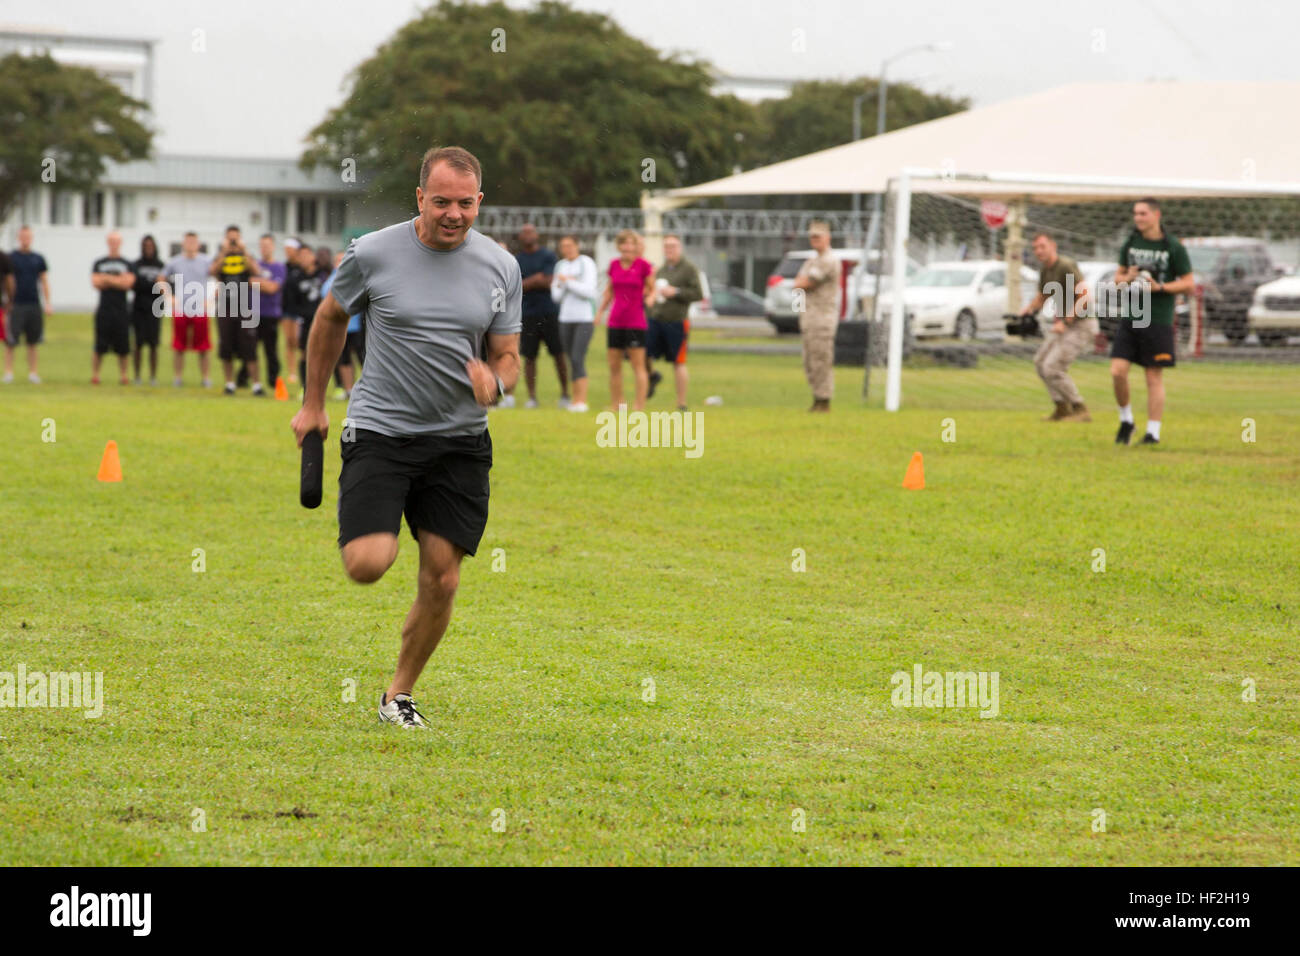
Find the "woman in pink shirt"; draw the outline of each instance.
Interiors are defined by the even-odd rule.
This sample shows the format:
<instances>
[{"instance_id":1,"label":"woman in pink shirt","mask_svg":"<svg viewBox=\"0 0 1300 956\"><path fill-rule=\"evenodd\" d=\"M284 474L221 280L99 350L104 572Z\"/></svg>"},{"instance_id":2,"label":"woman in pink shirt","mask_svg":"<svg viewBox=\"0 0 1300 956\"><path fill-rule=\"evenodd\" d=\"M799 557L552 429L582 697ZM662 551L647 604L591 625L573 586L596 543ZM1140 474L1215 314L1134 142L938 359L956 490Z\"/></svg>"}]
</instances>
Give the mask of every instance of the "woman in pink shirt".
<instances>
[{"instance_id":1,"label":"woman in pink shirt","mask_svg":"<svg viewBox=\"0 0 1300 956\"><path fill-rule=\"evenodd\" d=\"M649 381L646 363L646 306L653 301L653 265L638 255L640 236L631 229L619 232L616 241L621 257L611 262L608 271L609 281L603 293L595 320L599 324L608 308L609 312L607 335L607 354L613 410L625 404L622 380L622 363L625 352L635 375L635 410L644 410Z\"/></svg>"}]
</instances>

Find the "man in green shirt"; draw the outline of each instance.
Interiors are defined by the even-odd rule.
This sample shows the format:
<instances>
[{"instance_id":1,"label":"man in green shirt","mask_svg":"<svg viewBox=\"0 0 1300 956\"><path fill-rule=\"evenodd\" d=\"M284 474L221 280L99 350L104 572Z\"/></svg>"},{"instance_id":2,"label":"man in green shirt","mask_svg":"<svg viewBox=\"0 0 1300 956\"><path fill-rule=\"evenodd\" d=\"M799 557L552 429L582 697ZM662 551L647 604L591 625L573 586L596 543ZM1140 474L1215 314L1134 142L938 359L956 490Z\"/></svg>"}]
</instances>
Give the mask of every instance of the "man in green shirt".
<instances>
[{"instance_id":1,"label":"man in green shirt","mask_svg":"<svg viewBox=\"0 0 1300 956\"><path fill-rule=\"evenodd\" d=\"M1054 304L1054 319L1050 333L1034 357L1034 365L1056 407L1044 420L1090 422L1091 417L1079 391L1068 372L1070 364L1094 342L1098 329L1098 319L1085 315L1084 302L1087 292L1083 275L1074 259L1059 255L1056 242L1049 233L1040 231L1033 238L1033 251L1040 264L1039 290L1022 315L1032 316L1049 301Z\"/></svg>"},{"instance_id":2,"label":"man in green shirt","mask_svg":"<svg viewBox=\"0 0 1300 956\"><path fill-rule=\"evenodd\" d=\"M1143 366L1146 374L1148 401L1148 425L1141 444L1159 444L1165 396L1162 370L1175 365L1175 341L1173 325L1175 295L1193 291L1194 281L1189 257L1183 245L1163 230L1159 203L1154 198L1145 198L1133 203L1134 230L1121 248L1115 282L1129 289L1128 308L1122 311L1112 344L1111 373L1120 419L1115 442L1128 445L1134 428L1128 381L1129 370L1133 362Z\"/></svg>"},{"instance_id":3,"label":"man in green shirt","mask_svg":"<svg viewBox=\"0 0 1300 956\"><path fill-rule=\"evenodd\" d=\"M698 269L682 255L681 237L669 234L663 238L664 261L655 274L655 302L648 320L646 354L648 370L651 359L661 358L674 364L677 407L685 412L688 375L686 364L690 304L703 298ZM649 398L662 375L650 370Z\"/></svg>"}]
</instances>

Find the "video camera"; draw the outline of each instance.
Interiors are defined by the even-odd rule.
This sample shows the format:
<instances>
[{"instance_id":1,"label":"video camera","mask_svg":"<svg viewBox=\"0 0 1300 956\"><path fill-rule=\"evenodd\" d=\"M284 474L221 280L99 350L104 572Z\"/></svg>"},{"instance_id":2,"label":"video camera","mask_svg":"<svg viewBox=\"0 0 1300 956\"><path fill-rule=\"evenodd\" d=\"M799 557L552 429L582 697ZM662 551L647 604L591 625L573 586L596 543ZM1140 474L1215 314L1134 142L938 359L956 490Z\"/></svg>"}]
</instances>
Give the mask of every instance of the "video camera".
<instances>
[{"instance_id":1,"label":"video camera","mask_svg":"<svg viewBox=\"0 0 1300 956\"><path fill-rule=\"evenodd\" d=\"M1010 314L1003 314L1006 321L1006 334L1023 337L1040 337L1042 333L1037 314L1030 315Z\"/></svg>"}]
</instances>

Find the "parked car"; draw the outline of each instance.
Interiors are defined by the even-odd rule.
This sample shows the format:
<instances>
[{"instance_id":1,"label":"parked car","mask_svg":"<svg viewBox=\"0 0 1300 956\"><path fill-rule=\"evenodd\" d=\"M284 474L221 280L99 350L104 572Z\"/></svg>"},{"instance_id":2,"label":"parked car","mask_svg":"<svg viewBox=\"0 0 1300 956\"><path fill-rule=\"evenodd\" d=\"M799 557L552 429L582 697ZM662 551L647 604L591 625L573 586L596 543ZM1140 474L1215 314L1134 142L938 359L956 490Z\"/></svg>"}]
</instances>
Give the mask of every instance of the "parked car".
<instances>
[{"instance_id":1,"label":"parked car","mask_svg":"<svg viewBox=\"0 0 1300 956\"><path fill-rule=\"evenodd\" d=\"M912 317L912 328L916 337L952 336L964 340L972 339L981 332L1005 332L1003 316L1007 309L1006 264L1000 260L931 262L908 279L904 295L908 318ZM1023 290L1034 288L1038 273L1023 265L1019 270ZM886 295L879 312L886 317L893 312Z\"/></svg>"},{"instance_id":2,"label":"parked car","mask_svg":"<svg viewBox=\"0 0 1300 956\"><path fill-rule=\"evenodd\" d=\"M711 298L714 311L718 316L745 317L765 317L765 299L744 288L725 285L719 285L713 289Z\"/></svg>"},{"instance_id":3,"label":"parked car","mask_svg":"<svg viewBox=\"0 0 1300 956\"><path fill-rule=\"evenodd\" d=\"M794 279L803 263L815 255L811 249L787 252L768 279L764 304L764 314L779 333L794 333L799 331L798 315L793 311L792 300ZM850 298L846 295L846 285L861 256L861 249L831 248L831 253L841 264L839 307L841 322L847 317Z\"/></svg>"},{"instance_id":4,"label":"parked car","mask_svg":"<svg viewBox=\"0 0 1300 956\"><path fill-rule=\"evenodd\" d=\"M1256 290L1262 285L1284 275L1286 270L1274 263L1264 242L1253 237L1196 237L1181 240L1189 254L1197 287L1202 296L1205 329L1220 329L1232 345L1240 345L1248 335L1248 314Z\"/></svg>"},{"instance_id":5,"label":"parked car","mask_svg":"<svg viewBox=\"0 0 1300 956\"><path fill-rule=\"evenodd\" d=\"M708 278L702 270L697 270L702 292L702 298L690 304L688 308L688 320L717 318L718 313L714 309L711 290Z\"/></svg>"},{"instance_id":6,"label":"parked car","mask_svg":"<svg viewBox=\"0 0 1300 956\"><path fill-rule=\"evenodd\" d=\"M1255 291L1248 312L1248 330L1256 333L1263 346L1283 346L1290 335L1300 335L1300 276L1286 276L1259 286Z\"/></svg>"},{"instance_id":7,"label":"parked car","mask_svg":"<svg viewBox=\"0 0 1300 956\"><path fill-rule=\"evenodd\" d=\"M876 284L876 262L880 254L877 250L872 250L865 262L859 264L853 271L849 280L850 302L858 302L860 316L870 317L873 311L873 302ZM887 253L879 270L882 289L887 292L893 282L893 267L891 258ZM922 268L922 264L909 257L907 261L906 274L909 278Z\"/></svg>"}]
</instances>

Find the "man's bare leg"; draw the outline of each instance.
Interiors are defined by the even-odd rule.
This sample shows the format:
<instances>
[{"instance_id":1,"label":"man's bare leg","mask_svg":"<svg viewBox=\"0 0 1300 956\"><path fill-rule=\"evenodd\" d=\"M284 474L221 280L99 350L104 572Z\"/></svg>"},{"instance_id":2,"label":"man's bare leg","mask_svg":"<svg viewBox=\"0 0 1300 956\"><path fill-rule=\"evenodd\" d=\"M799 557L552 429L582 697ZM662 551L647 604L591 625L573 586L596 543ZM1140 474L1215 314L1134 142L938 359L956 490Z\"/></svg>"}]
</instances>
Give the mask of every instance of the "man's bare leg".
<instances>
[{"instance_id":1,"label":"man's bare leg","mask_svg":"<svg viewBox=\"0 0 1300 956\"><path fill-rule=\"evenodd\" d=\"M679 407L686 407L687 403L687 390L689 379L686 363L674 364L674 368L677 403Z\"/></svg>"},{"instance_id":2,"label":"man's bare leg","mask_svg":"<svg viewBox=\"0 0 1300 956\"><path fill-rule=\"evenodd\" d=\"M536 372L537 366L536 357L525 358L524 368L525 379L529 400L536 400Z\"/></svg>"},{"instance_id":3,"label":"man's bare leg","mask_svg":"<svg viewBox=\"0 0 1300 956\"><path fill-rule=\"evenodd\" d=\"M1161 367L1149 367L1145 369L1148 395L1148 421L1162 421L1165 401L1165 392Z\"/></svg>"},{"instance_id":4,"label":"man's bare leg","mask_svg":"<svg viewBox=\"0 0 1300 956\"><path fill-rule=\"evenodd\" d=\"M1110 368L1114 392L1117 404L1122 409L1130 404L1130 393L1128 381L1128 376L1131 363L1126 359L1112 358Z\"/></svg>"},{"instance_id":5,"label":"man's bare leg","mask_svg":"<svg viewBox=\"0 0 1300 956\"><path fill-rule=\"evenodd\" d=\"M428 660L445 632L450 619L464 551L446 539L422 529L419 530L420 564L416 597L403 626L401 647L396 670L385 699L390 700L398 693L411 693Z\"/></svg>"},{"instance_id":6,"label":"man's bare leg","mask_svg":"<svg viewBox=\"0 0 1300 956\"><path fill-rule=\"evenodd\" d=\"M569 386L566 362L564 354L553 356L561 391L561 396L565 398L569 397Z\"/></svg>"}]
</instances>

